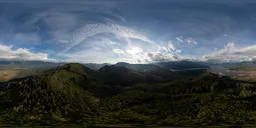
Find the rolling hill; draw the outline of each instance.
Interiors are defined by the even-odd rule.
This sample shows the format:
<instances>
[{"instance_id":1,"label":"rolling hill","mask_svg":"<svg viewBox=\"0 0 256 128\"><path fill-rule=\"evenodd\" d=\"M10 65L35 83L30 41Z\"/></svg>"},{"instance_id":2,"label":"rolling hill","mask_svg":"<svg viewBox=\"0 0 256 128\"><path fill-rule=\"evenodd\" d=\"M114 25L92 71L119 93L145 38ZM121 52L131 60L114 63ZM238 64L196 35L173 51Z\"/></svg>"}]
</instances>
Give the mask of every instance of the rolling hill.
<instances>
[{"instance_id":1,"label":"rolling hill","mask_svg":"<svg viewBox=\"0 0 256 128\"><path fill-rule=\"evenodd\" d=\"M256 105L256 83L236 80L226 77L221 77L215 74L206 72L202 72L196 75L188 70L186 75L179 74L177 78L164 81L157 79L149 78L149 74L114 65L110 66L105 66L96 71L77 63L71 63L48 70L36 75L12 80L0 83L0 126L21 125L31 126L34 125L80 125L90 125L123 124L132 125L177 126L185 126L212 125L216 124L223 125L233 125L254 124L256 120ZM154 75L159 77L164 78L164 75Z\"/></svg>"},{"instance_id":2,"label":"rolling hill","mask_svg":"<svg viewBox=\"0 0 256 128\"><path fill-rule=\"evenodd\" d=\"M193 69L206 69L210 67L206 65L198 62L184 61L174 61L170 62L160 62L155 64L165 68L176 70L180 70Z\"/></svg>"}]
</instances>

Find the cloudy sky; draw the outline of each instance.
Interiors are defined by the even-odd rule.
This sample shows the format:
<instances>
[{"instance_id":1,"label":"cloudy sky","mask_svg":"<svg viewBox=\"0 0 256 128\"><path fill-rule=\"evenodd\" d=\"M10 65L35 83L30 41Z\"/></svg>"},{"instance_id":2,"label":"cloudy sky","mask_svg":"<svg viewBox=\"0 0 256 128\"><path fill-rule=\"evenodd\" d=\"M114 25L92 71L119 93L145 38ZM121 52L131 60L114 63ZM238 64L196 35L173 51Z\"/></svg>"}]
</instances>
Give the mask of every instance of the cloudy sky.
<instances>
[{"instance_id":1,"label":"cloudy sky","mask_svg":"<svg viewBox=\"0 0 256 128\"><path fill-rule=\"evenodd\" d=\"M146 63L162 61L173 61L187 59L200 61L219 62L235 62L256 60L256 1L250 0L214 0L214 2L205 0L94 0L92 1L80 0L0 0L0 59L15 60L32 60L55 61L71 61L99 63L115 63L120 61L134 63Z\"/></svg>"}]
</instances>

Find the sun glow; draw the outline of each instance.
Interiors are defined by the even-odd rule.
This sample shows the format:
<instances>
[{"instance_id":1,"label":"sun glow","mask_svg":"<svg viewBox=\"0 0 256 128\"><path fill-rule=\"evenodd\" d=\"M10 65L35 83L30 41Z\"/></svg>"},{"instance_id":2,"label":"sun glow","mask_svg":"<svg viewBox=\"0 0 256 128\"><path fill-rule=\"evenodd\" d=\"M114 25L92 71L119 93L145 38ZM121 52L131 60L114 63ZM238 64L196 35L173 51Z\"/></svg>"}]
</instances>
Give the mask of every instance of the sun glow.
<instances>
[{"instance_id":1,"label":"sun glow","mask_svg":"<svg viewBox=\"0 0 256 128\"><path fill-rule=\"evenodd\" d=\"M133 47L131 48L126 50L127 53L133 55L135 55L139 53L142 53L143 51L141 48L137 47Z\"/></svg>"}]
</instances>

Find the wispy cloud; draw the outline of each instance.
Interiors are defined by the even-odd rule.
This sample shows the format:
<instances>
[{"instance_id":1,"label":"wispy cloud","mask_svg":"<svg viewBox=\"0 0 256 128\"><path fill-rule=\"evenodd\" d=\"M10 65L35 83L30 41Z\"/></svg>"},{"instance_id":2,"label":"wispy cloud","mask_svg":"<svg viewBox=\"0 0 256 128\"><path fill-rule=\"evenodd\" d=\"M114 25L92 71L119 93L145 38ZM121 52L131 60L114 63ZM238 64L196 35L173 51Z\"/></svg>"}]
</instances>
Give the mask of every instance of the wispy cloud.
<instances>
[{"instance_id":1,"label":"wispy cloud","mask_svg":"<svg viewBox=\"0 0 256 128\"><path fill-rule=\"evenodd\" d=\"M176 40L182 43L186 43L196 45L199 43L194 40L195 39L189 38L184 39L182 36L181 36L177 37L176 36Z\"/></svg>"},{"instance_id":2,"label":"wispy cloud","mask_svg":"<svg viewBox=\"0 0 256 128\"><path fill-rule=\"evenodd\" d=\"M41 40L39 36L37 35L39 34L33 33L17 33L14 37L15 40L22 41L25 43L33 45L34 44L40 44L41 42L40 43Z\"/></svg>"},{"instance_id":3,"label":"wispy cloud","mask_svg":"<svg viewBox=\"0 0 256 128\"><path fill-rule=\"evenodd\" d=\"M197 45L199 43L197 42L193 39L191 38L189 38L185 41L189 44Z\"/></svg>"},{"instance_id":4,"label":"wispy cloud","mask_svg":"<svg viewBox=\"0 0 256 128\"><path fill-rule=\"evenodd\" d=\"M76 31L73 35L72 39L70 41L70 45L62 52L65 52L85 41L88 37L91 37L101 33L111 33L117 36L121 37L137 39L150 43L154 43L153 41L149 39L145 36L139 32L133 29L119 25L115 24L89 24L87 25L86 25L82 28Z\"/></svg>"},{"instance_id":5,"label":"wispy cloud","mask_svg":"<svg viewBox=\"0 0 256 128\"><path fill-rule=\"evenodd\" d=\"M184 42L183 39L183 37L181 35L180 37L176 37L176 41L177 40L180 42Z\"/></svg>"},{"instance_id":6,"label":"wispy cloud","mask_svg":"<svg viewBox=\"0 0 256 128\"><path fill-rule=\"evenodd\" d=\"M255 57L255 20L255 13L256 9L254 5L241 2L242 7L232 3L218 1L217 3L200 0L196 3L189 1L183 2L178 0L170 1L146 1L134 3L134 1L122 1L118 0L104 1L101 0L91 1L50 0L39 1L31 0L0 0L0 8L5 11L0 12L0 40L4 42L1 45L9 47L10 51L5 50L6 54L2 52L0 56L7 58L11 56L15 58L27 59L43 58L47 61L47 55L68 60L94 62L112 62L116 61L139 62L165 61L197 58L197 60L222 62L225 61L240 61L253 60ZM251 10L245 13L236 13L247 8ZM35 53L31 51L44 51L44 53ZM230 41L236 41L236 44L233 43L225 44ZM19 50L15 47L23 47ZM213 51L214 47L218 49Z\"/></svg>"},{"instance_id":7,"label":"wispy cloud","mask_svg":"<svg viewBox=\"0 0 256 128\"><path fill-rule=\"evenodd\" d=\"M124 54L125 52L123 50L119 49L113 49L113 52L117 54Z\"/></svg>"}]
</instances>

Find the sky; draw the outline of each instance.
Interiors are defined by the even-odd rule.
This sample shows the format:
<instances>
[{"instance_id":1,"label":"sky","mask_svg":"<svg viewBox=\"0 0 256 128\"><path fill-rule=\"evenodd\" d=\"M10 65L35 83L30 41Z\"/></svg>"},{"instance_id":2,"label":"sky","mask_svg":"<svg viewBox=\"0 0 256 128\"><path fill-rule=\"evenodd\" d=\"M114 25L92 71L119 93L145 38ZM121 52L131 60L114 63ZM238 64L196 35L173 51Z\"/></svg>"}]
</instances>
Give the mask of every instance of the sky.
<instances>
[{"instance_id":1,"label":"sky","mask_svg":"<svg viewBox=\"0 0 256 128\"><path fill-rule=\"evenodd\" d=\"M211 62L217 63L226 62L233 62L252 61L256 60L256 1L250 0L216 0L212 1L202 0L91 0L19 0L0 0L0 60L31 60L50 61L57 62L61 61L70 62L95 63L114 63L118 62L141 63L147 63L167 61L176 61L185 60Z\"/></svg>"}]
</instances>

